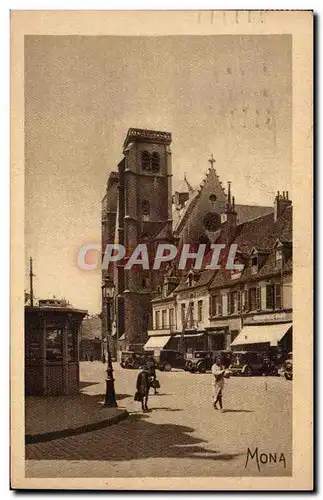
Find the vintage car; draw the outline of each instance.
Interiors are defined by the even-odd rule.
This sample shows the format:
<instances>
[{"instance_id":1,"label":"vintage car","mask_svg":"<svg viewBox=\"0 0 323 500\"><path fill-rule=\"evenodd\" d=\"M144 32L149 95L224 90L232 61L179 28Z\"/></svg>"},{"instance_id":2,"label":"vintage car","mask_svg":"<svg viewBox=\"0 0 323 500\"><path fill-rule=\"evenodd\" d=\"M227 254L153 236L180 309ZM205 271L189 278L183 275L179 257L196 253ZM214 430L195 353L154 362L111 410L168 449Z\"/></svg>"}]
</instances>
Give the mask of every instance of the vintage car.
<instances>
[{"instance_id":1,"label":"vintage car","mask_svg":"<svg viewBox=\"0 0 323 500\"><path fill-rule=\"evenodd\" d=\"M231 358L231 351L226 351L195 351L193 358L186 361L185 370L194 373L204 373L209 370L210 370L215 361L220 358L222 364L227 368L230 366Z\"/></svg>"},{"instance_id":2,"label":"vintage car","mask_svg":"<svg viewBox=\"0 0 323 500\"><path fill-rule=\"evenodd\" d=\"M211 368L214 359L214 355L213 351L195 351L193 358L186 360L185 367L185 371L189 371L191 373L204 373Z\"/></svg>"},{"instance_id":3,"label":"vintage car","mask_svg":"<svg viewBox=\"0 0 323 500\"><path fill-rule=\"evenodd\" d=\"M120 363L121 367L129 369L136 369L140 368L141 365L145 364L147 360L152 354L153 353L147 352L146 352L125 351L121 353L121 358Z\"/></svg>"},{"instance_id":4,"label":"vintage car","mask_svg":"<svg viewBox=\"0 0 323 500\"><path fill-rule=\"evenodd\" d=\"M154 358L157 368L161 371L169 371L174 368L184 369L186 360L184 354L179 351L167 349L162 349L156 354L155 352Z\"/></svg>"},{"instance_id":5,"label":"vintage car","mask_svg":"<svg viewBox=\"0 0 323 500\"><path fill-rule=\"evenodd\" d=\"M284 365L283 369L284 371L284 375L287 381L288 380L292 380L293 378L293 364L292 353L291 351L288 355L288 357L285 362Z\"/></svg>"},{"instance_id":6,"label":"vintage car","mask_svg":"<svg viewBox=\"0 0 323 500\"><path fill-rule=\"evenodd\" d=\"M249 351L236 351L232 353L231 363L229 367L232 375L236 375L249 376L257 374L258 375L278 375L278 371L277 367L274 362L271 358L270 353L265 352Z\"/></svg>"}]
</instances>

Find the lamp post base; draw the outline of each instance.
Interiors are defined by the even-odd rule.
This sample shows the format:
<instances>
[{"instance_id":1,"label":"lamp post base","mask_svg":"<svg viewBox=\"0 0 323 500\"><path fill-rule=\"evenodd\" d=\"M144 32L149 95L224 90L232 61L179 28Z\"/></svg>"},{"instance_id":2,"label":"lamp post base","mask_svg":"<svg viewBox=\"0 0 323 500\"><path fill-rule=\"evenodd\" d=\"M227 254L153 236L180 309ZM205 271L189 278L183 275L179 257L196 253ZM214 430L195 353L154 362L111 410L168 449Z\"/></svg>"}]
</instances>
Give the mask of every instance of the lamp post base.
<instances>
[{"instance_id":1,"label":"lamp post base","mask_svg":"<svg viewBox=\"0 0 323 500\"><path fill-rule=\"evenodd\" d=\"M107 378L106 381L106 392L104 406L107 407L115 407L119 406L117 404L114 386L114 379L112 378Z\"/></svg>"}]
</instances>

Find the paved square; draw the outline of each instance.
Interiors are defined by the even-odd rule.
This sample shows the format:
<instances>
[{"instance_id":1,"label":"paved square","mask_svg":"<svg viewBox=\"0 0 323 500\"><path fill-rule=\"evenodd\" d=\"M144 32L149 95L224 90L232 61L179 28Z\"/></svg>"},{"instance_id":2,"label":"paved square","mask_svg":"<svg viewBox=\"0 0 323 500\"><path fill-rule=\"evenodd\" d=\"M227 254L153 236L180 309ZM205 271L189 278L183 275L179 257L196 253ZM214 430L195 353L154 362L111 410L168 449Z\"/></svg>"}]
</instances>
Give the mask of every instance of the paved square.
<instances>
[{"instance_id":1,"label":"paved square","mask_svg":"<svg viewBox=\"0 0 323 500\"><path fill-rule=\"evenodd\" d=\"M139 403L133 402L137 370L123 370L116 362L115 367L115 383L119 406L127 409L131 415L127 420L105 429L66 438L26 446L26 477L149 477L235 476L283 476L292 474L292 383L281 377L231 377L226 383L223 399L225 413L214 410L212 405L211 374L192 374L180 371L156 372L161 384L160 395L150 395L149 404L151 412L142 415ZM105 366L98 362L82 362L81 367L82 392L91 396L105 393ZM247 460L248 448L252 454L258 449L258 463L255 455Z\"/></svg>"}]
</instances>

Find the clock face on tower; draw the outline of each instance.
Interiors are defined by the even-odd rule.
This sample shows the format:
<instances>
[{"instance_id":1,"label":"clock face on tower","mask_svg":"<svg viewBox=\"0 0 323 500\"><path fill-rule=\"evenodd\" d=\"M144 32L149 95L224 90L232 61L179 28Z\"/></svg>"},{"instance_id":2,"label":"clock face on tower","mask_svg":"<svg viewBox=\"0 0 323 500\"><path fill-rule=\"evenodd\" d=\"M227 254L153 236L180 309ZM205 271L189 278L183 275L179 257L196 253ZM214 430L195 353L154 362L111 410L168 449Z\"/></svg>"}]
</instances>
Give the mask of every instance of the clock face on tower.
<instances>
[{"instance_id":1,"label":"clock face on tower","mask_svg":"<svg viewBox=\"0 0 323 500\"><path fill-rule=\"evenodd\" d=\"M208 231L214 232L218 230L221 225L221 215L215 212L209 212L204 216L203 221L204 228Z\"/></svg>"}]
</instances>

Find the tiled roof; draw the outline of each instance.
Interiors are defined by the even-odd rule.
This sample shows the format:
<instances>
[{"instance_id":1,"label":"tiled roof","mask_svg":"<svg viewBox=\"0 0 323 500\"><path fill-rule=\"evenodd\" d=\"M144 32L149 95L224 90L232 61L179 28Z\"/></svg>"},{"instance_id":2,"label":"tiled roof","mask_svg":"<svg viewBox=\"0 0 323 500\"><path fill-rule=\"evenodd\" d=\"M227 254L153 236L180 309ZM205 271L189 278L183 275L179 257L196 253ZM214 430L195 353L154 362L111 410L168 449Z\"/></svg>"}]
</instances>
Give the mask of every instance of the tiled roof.
<instances>
[{"instance_id":1,"label":"tiled roof","mask_svg":"<svg viewBox=\"0 0 323 500\"><path fill-rule=\"evenodd\" d=\"M195 275L193 284L189 287L187 283L187 275L183 276L183 278L181 282L175 290L174 293L179 292L183 290L190 289L194 289L199 287L208 285L210 281L213 277L215 273L215 269L211 269L209 270L205 270L201 271L197 276L197 274Z\"/></svg>"},{"instance_id":2,"label":"tiled roof","mask_svg":"<svg viewBox=\"0 0 323 500\"><path fill-rule=\"evenodd\" d=\"M274 245L277 240L290 243L292 240L292 208L290 205L282 214L276 222L274 219L274 215L270 214L245 223L238 226L236 234L233 243L238 244L238 250L249 255L254 247L266 252L263 262L255 275L252 275L250 265L246 265L239 279L231 279L230 271L226 270L218 270L215 274L211 284L211 288L223 286L252 280L256 280L262 277L278 274L282 272L287 273L292 270L292 256L290 255L284 263L283 271L276 267L275 254L273 250Z\"/></svg>"}]
</instances>

